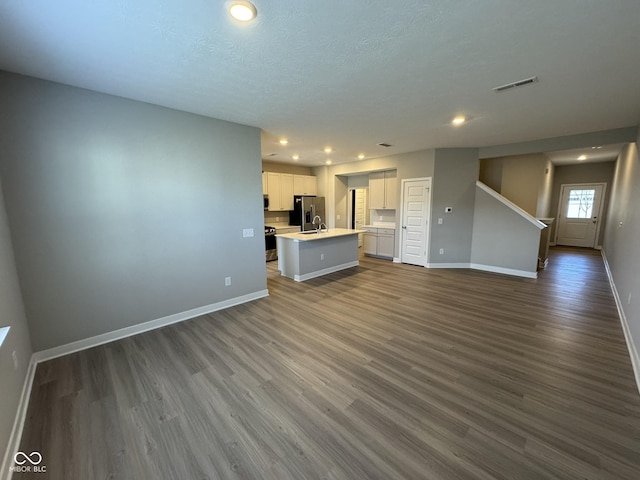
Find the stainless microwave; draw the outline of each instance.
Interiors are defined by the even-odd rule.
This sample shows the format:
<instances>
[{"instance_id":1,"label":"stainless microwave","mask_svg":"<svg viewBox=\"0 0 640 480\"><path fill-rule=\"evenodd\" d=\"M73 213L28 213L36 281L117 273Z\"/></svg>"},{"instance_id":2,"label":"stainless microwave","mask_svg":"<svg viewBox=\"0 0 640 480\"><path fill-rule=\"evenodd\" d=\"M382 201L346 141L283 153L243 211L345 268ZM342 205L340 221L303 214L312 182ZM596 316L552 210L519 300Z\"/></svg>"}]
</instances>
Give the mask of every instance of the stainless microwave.
<instances>
[{"instance_id":1,"label":"stainless microwave","mask_svg":"<svg viewBox=\"0 0 640 480\"><path fill-rule=\"evenodd\" d=\"M269 208L269 199L268 195L264 194L263 197L264 209L266 212Z\"/></svg>"}]
</instances>

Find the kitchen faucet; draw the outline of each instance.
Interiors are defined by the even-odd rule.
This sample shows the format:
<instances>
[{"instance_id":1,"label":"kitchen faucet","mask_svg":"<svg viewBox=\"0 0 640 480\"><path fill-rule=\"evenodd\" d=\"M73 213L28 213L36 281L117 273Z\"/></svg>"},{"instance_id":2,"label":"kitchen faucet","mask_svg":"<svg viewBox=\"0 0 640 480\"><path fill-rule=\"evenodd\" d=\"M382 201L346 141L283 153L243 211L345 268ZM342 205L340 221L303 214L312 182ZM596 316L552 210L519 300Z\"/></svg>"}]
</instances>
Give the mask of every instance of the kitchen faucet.
<instances>
[{"instance_id":1,"label":"kitchen faucet","mask_svg":"<svg viewBox=\"0 0 640 480\"><path fill-rule=\"evenodd\" d=\"M316 215L313 219L312 221L312 225L315 225L313 226L317 225L317 228L316 229L317 233L320 233L321 228L322 224L322 220L320 216L318 215ZM318 222L316 225L316 219L318 220Z\"/></svg>"}]
</instances>

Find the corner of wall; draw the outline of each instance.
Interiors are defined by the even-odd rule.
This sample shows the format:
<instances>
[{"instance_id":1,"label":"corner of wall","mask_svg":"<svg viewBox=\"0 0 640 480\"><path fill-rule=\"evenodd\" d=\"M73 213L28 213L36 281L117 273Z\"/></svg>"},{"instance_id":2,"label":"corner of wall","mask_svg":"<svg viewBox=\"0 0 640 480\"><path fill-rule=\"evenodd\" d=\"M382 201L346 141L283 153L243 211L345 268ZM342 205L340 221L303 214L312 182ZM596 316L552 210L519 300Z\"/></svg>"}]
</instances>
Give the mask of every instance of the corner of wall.
<instances>
[{"instance_id":1,"label":"corner of wall","mask_svg":"<svg viewBox=\"0 0 640 480\"><path fill-rule=\"evenodd\" d=\"M2 394L0 398L0 451L3 455L2 469L0 473L0 479L8 472L13 453L17 448L28 401L34 370L32 359L32 347L13 251L9 224L4 205L3 191L0 185L0 312L1 326L10 327L0 349L0 385L2 385Z\"/></svg>"}]
</instances>

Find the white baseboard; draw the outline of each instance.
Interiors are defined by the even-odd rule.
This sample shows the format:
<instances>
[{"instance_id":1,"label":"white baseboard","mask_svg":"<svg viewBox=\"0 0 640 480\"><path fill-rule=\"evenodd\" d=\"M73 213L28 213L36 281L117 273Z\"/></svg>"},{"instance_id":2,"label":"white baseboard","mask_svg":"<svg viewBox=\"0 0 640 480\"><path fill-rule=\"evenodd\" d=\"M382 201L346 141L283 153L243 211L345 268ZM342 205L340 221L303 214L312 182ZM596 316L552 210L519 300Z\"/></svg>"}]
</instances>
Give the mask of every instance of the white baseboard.
<instances>
[{"instance_id":1,"label":"white baseboard","mask_svg":"<svg viewBox=\"0 0 640 480\"><path fill-rule=\"evenodd\" d=\"M429 263L425 266L428 268L441 269L459 269L470 268L470 263Z\"/></svg>"},{"instance_id":2,"label":"white baseboard","mask_svg":"<svg viewBox=\"0 0 640 480\"><path fill-rule=\"evenodd\" d=\"M394 257L393 259L393 263L402 263L401 260L402 259L398 257Z\"/></svg>"},{"instance_id":3,"label":"white baseboard","mask_svg":"<svg viewBox=\"0 0 640 480\"><path fill-rule=\"evenodd\" d=\"M619 294L615 285L612 273L604 250L600 250L602 255L606 271L614 297L624 334L633 370L637 388L640 394L640 357L634 343L628 323Z\"/></svg>"},{"instance_id":4,"label":"white baseboard","mask_svg":"<svg viewBox=\"0 0 640 480\"><path fill-rule=\"evenodd\" d=\"M359 260L354 260L356 261L349 262L320 270L313 272L301 275L294 275L293 279L297 282L301 282L304 281L321 276L357 266L359 266Z\"/></svg>"},{"instance_id":5,"label":"white baseboard","mask_svg":"<svg viewBox=\"0 0 640 480\"><path fill-rule=\"evenodd\" d=\"M537 272L531 272L523 270L512 269L494 266L471 263L470 268L472 269L495 273L503 274L528 278L537 279Z\"/></svg>"},{"instance_id":6,"label":"white baseboard","mask_svg":"<svg viewBox=\"0 0 640 480\"><path fill-rule=\"evenodd\" d=\"M593 248L596 250L601 250L603 249L602 245L597 245Z\"/></svg>"},{"instance_id":7,"label":"white baseboard","mask_svg":"<svg viewBox=\"0 0 640 480\"><path fill-rule=\"evenodd\" d=\"M38 363L83 350L104 344L176 323L254 300L268 296L268 290L265 289L205 306L127 327L70 343L34 353L32 358Z\"/></svg>"},{"instance_id":8,"label":"white baseboard","mask_svg":"<svg viewBox=\"0 0 640 480\"><path fill-rule=\"evenodd\" d=\"M24 381L18 407L9 439L1 466L0 475L0 480L7 480L11 479L12 475L10 468L13 464L13 456L17 450L21 439L34 378L37 365L32 355Z\"/></svg>"},{"instance_id":9,"label":"white baseboard","mask_svg":"<svg viewBox=\"0 0 640 480\"><path fill-rule=\"evenodd\" d=\"M479 264L471 263L429 263L425 266L428 268L441 269L471 269L485 271L495 273L511 275L529 278L537 278L537 273L500 267Z\"/></svg>"}]
</instances>

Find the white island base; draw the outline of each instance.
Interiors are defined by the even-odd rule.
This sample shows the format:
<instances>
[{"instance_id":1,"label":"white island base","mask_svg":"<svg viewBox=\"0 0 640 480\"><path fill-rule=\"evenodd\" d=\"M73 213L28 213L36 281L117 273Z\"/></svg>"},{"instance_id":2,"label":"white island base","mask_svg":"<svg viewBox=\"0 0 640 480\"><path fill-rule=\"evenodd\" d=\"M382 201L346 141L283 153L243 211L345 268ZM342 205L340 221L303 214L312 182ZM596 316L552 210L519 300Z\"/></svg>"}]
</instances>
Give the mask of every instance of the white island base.
<instances>
[{"instance_id":1,"label":"white island base","mask_svg":"<svg viewBox=\"0 0 640 480\"><path fill-rule=\"evenodd\" d=\"M278 267L282 275L299 282L359 265L358 254L358 234L364 232L360 230L355 230L335 228L319 233L295 233L276 235L278 256Z\"/></svg>"}]
</instances>

